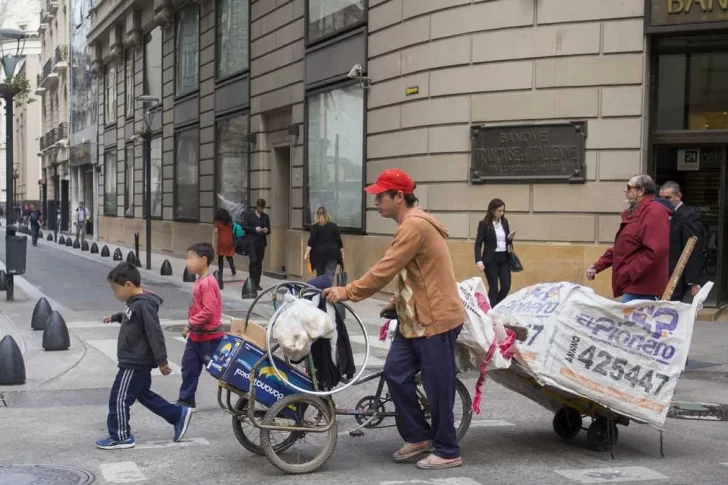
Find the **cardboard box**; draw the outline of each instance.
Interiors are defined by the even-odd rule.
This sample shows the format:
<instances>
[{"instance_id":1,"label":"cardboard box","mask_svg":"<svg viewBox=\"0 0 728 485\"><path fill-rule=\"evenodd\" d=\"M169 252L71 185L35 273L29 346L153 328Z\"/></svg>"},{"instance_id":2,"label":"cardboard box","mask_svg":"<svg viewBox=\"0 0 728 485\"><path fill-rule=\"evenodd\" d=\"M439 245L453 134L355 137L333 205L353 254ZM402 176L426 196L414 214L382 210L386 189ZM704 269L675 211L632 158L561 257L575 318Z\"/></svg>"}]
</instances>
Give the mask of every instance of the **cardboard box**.
<instances>
[{"instance_id":1,"label":"cardboard box","mask_svg":"<svg viewBox=\"0 0 728 485\"><path fill-rule=\"evenodd\" d=\"M253 343L261 349L267 349L266 340L266 332L265 328L258 324L250 321L246 330L245 320L241 319L231 318L231 334L240 337L244 338L248 341Z\"/></svg>"},{"instance_id":2,"label":"cardboard box","mask_svg":"<svg viewBox=\"0 0 728 485\"><path fill-rule=\"evenodd\" d=\"M265 355L265 351L248 340L229 334L224 337L215 353L207 366L208 372L214 377L244 392L248 392L250 383L250 369ZM286 384L285 382L270 364L267 358L258 369L255 384L256 388L256 400L262 404L269 407L285 396L299 392ZM275 361L280 373L284 375L285 379L302 389L313 390L313 383L307 376L276 357ZM295 409L287 409L284 414L289 417L294 419L298 417Z\"/></svg>"}]
</instances>

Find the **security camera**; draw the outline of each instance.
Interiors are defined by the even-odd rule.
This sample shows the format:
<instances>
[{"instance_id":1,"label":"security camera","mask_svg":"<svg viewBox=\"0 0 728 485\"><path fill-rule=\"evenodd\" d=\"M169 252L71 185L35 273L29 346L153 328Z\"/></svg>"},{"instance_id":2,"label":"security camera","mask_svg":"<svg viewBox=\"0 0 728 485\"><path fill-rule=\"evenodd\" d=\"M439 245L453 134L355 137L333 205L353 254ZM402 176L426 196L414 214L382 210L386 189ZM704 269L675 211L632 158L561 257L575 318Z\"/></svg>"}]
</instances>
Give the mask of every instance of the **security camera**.
<instances>
[{"instance_id":1,"label":"security camera","mask_svg":"<svg viewBox=\"0 0 728 485\"><path fill-rule=\"evenodd\" d=\"M351 68L351 69L348 74L348 78L352 79L356 79L362 77L363 69L362 65L356 64Z\"/></svg>"}]
</instances>

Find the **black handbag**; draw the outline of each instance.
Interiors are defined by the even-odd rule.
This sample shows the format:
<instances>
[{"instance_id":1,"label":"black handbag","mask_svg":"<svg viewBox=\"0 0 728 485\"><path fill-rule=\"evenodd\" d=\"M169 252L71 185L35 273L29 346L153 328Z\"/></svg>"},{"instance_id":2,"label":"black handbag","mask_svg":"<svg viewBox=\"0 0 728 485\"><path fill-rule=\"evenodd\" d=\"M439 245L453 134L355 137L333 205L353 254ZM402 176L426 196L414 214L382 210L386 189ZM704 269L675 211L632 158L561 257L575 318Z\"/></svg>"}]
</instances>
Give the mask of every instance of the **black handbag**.
<instances>
[{"instance_id":1,"label":"black handbag","mask_svg":"<svg viewBox=\"0 0 728 485\"><path fill-rule=\"evenodd\" d=\"M523 267L520 260L515 252L512 244L510 244L508 248L509 258L509 263L511 272L519 273L523 271Z\"/></svg>"}]
</instances>

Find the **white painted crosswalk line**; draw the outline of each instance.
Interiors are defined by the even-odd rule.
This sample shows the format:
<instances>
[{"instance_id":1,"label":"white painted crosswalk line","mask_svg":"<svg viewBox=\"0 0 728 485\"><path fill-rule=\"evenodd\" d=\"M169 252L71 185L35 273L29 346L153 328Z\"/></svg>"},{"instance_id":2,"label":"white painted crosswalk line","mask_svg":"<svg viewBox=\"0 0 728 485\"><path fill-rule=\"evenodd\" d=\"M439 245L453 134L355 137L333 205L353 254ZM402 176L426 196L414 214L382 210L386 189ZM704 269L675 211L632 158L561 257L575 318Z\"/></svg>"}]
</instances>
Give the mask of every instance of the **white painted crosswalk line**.
<instances>
[{"instance_id":1,"label":"white painted crosswalk line","mask_svg":"<svg viewBox=\"0 0 728 485\"><path fill-rule=\"evenodd\" d=\"M150 441L140 444L138 443L133 449L138 450L172 448L195 446L205 446L211 444L205 438L192 438L190 439L186 439L182 441L176 442L169 440L161 441Z\"/></svg>"},{"instance_id":2,"label":"white painted crosswalk line","mask_svg":"<svg viewBox=\"0 0 728 485\"><path fill-rule=\"evenodd\" d=\"M148 480L146 477L134 462L117 462L115 463L104 463L99 465L99 468L106 482L111 483L134 483Z\"/></svg>"},{"instance_id":3,"label":"white painted crosswalk line","mask_svg":"<svg viewBox=\"0 0 728 485\"><path fill-rule=\"evenodd\" d=\"M110 358L113 362L117 362L117 339L101 339L99 340L87 340L86 342ZM173 362L169 362L169 364L172 369L172 374L180 374L181 370L179 366ZM152 376L159 376L161 373L158 368L152 371Z\"/></svg>"}]
</instances>

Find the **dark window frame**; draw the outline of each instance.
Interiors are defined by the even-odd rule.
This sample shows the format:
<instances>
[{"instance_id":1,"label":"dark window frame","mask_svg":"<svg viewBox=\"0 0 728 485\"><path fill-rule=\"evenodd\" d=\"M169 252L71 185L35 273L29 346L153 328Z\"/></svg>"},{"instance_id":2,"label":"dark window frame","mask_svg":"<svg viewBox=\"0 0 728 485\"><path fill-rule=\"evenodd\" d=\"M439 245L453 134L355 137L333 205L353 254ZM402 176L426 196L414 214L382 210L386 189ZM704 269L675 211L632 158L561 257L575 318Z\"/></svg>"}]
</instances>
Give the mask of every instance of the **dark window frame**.
<instances>
[{"instance_id":1,"label":"dark window frame","mask_svg":"<svg viewBox=\"0 0 728 485\"><path fill-rule=\"evenodd\" d=\"M104 188L103 199L102 213L104 217L118 217L118 152L115 145L114 147L103 150L103 174L104 178L103 185ZM114 154L115 158L115 168L114 172L116 176L114 187L114 192L115 196L114 199L115 208L113 212L107 212L106 201L108 191L107 180L108 167L107 156L110 154Z\"/></svg>"},{"instance_id":2,"label":"dark window frame","mask_svg":"<svg viewBox=\"0 0 728 485\"><path fill-rule=\"evenodd\" d=\"M247 116L248 119L246 136L249 136L251 131L250 121L251 117L250 110L246 108L242 111L238 111L220 116L215 119L215 163L214 186L214 210L219 210L219 204L218 198L219 188L219 176L221 172L221 165L222 161L219 157L219 151L221 139L218 135L218 127L219 123L235 118L243 116ZM248 209L250 205L251 159L251 144L247 140L247 177Z\"/></svg>"},{"instance_id":3,"label":"dark window frame","mask_svg":"<svg viewBox=\"0 0 728 485\"><path fill-rule=\"evenodd\" d=\"M127 143L124 147L124 208L123 217L128 218L134 218L136 213L135 208L136 197L135 196L135 179L136 165L135 148L133 143ZM130 163L131 161L132 175L130 191L127 193L128 176L129 174ZM127 213L130 201L133 209L131 215L129 215ZM131 151L131 160L128 159L128 152ZM126 196L131 195L131 202Z\"/></svg>"},{"instance_id":4,"label":"dark window frame","mask_svg":"<svg viewBox=\"0 0 728 485\"><path fill-rule=\"evenodd\" d=\"M200 167L200 145L199 141L201 128L198 124L195 124L182 127L175 131L174 136L174 157L175 161L173 167L174 167L173 188L173 200L174 204L173 209L173 220L179 222L191 222L196 223L200 221L200 185L199 181ZM197 147L197 192L198 196L197 209L197 216L193 218L189 217L180 217L177 213L177 208L179 204L178 175L179 161L179 157L177 152L178 148L178 138L180 135L192 131L196 131L198 140Z\"/></svg>"},{"instance_id":5,"label":"dark window frame","mask_svg":"<svg viewBox=\"0 0 728 485\"><path fill-rule=\"evenodd\" d=\"M199 93L200 89L200 39L201 23L200 4L196 1L192 1L181 5L175 12L174 27L174 70L175 76L174 83L174 94L175 100L181 100L190 98ZM178 49L178 43L179 39L178 35L179 15L184 9L195 7L197 10L197 74L197 82L195 88L181 93L179 85L181 77L178 70L180 66L179 57L181 54L181 49Z\"/></svg>"},{"instance_id":6,"label":"dark window frame","mask_svg":"<svg viewBox=\"0 0 728 485\"><path fill-rule=\"evenodd\" d=\"M369 0L363 0L364 4L363 11L364 11L364 15L363 19L350 25L315 39L309 39L310 5L310 0L305 0L304 13L304 46L308 48L322 43L344 34L362 27L368 25L369 15Z\"/></svg>"},{"instance_id":7,"label":"dark window frame","mask_svg":"<svg viewBox=\"0 0 728 485\"><path fill-rule=\"evenodd\" d=\"M220 0L215 0L215 78L217 83L221 83L250 73L251 63L251 51L252 41L251 36L252 28L252 11L251 0L244 0L248 2L248 43L247 47L248 51L248 63L242 70L229 74L221 75L219 63L221 46L219 42L219 33L220 29L218 13Z\"/></svg>"},{"instance_id":8,"label":"dark window frame","mask_svg":"<svg viewBox=\"0 0 728 485\"><path fill-rule=\"evenodd\" d=\"M303 207L302 224L305 230L310 231L313 222L309 220L310 216L309 179L309 98L324 93L360 84L358 80L348 80L343 82L339 82L306 92L304 98L304 113L303 176ZM362 219L361 228L354 228L343 226L339 226L341 234L366 235L366 229L367 201L366 196L363 190L367 183L367 144L368 122L367 114L368 96L368 89L363 89L362 107L363 115L362 171L362 202L361 206L362 214Z\"/></svg>"}]
</instances>

